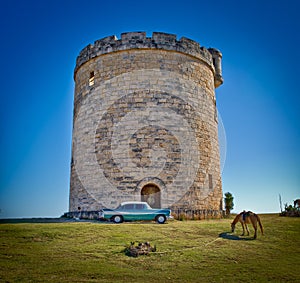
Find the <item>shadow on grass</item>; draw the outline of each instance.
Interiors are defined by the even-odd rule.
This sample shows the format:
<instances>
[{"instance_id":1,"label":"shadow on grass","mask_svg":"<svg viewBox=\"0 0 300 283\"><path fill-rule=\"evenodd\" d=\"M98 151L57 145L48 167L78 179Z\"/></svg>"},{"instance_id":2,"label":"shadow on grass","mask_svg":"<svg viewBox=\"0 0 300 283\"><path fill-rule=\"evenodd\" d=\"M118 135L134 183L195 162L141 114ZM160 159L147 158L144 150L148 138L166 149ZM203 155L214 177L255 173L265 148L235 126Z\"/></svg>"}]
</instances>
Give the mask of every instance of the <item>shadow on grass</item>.
<instances>
[{"instance_id":1,"label":"shadow on grass","mask_svg":"<svg viewBox=\"0 0 300 283\"><path fill-rule=\"evenodd\" d=\"M220 233L219 236L220 237L224 239L231 240L240 240L245 241L254 240L254 239L252 236L251 238L247 237L240 237L229 232L222 232L224 233Z\"/></svg>"},{"instance_id":2,"label":"shadow on grass","mask_svg":"<svg viewBox=\"0 0 300 283\"><path fill-rule=\"evenodd\" d=\"M24 218L4 219L0 219L0 224L9 224L32 223L36 223L40 224L47 223L59 223L78 222L84 222L101 223L100 221L94 220L77 219L73 218L66 218L60 217L62 218Z\"/></svg>"}]
</instances>

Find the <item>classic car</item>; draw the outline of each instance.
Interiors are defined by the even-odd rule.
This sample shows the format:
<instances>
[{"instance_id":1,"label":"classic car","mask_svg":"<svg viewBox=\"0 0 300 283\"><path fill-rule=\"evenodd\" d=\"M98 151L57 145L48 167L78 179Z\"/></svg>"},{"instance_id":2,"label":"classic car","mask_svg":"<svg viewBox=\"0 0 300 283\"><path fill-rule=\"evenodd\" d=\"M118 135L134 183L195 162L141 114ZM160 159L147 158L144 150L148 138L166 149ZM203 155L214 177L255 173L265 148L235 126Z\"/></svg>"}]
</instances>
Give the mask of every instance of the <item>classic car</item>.
<instances>
[{"instance_id":1,"label":"classic car","mask_svg":"<svg viewBox=\"0 0 300 283\"><path fill-rule=\"evenodd\" d=\"M172 218L170 209L161 209L151 208L147 202L140 202L134 201L136 202L124 202L119 205L116 209L111 209L105 208L100 211L99 215L100 219L112 221L116 223L121 223L124 221L134 221L155 220L157 223L162 224L168 219Z\"/></svg>"}]
</instances>

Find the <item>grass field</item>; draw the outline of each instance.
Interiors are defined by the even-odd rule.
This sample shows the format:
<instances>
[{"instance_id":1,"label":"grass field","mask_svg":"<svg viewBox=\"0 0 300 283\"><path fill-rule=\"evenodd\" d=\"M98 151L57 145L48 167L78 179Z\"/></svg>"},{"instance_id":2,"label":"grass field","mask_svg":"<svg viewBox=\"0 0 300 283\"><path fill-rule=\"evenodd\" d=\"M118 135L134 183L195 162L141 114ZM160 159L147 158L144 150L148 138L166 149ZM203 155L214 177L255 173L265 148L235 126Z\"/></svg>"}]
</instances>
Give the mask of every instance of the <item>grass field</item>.
<instances>
[{"instance_id":1,"label":"grass field","mask_svg":"<svg viewBox=\"0 0 300 283\"><path fill-rule=\"evenodd\" d=\"M300 218L280 217L274 214L260 215L266 233L263 237L259 231L257 240L253 240L253 230L250 226L251 237L240 237L241 229L240 223L234 234L230 233L230 225L231 219L192 221L172 221L162 225L154 223L129 223L118 224L86 222L58 223L28 223L0 224L0 282L157 282L293 282L300 282L300 274L298 270L300 265ZM157 251L147 256L131 257L126 256L123 251L132 241L141 242L149 241L151 245L156 245Z\"/></svg>"}]
</instances>

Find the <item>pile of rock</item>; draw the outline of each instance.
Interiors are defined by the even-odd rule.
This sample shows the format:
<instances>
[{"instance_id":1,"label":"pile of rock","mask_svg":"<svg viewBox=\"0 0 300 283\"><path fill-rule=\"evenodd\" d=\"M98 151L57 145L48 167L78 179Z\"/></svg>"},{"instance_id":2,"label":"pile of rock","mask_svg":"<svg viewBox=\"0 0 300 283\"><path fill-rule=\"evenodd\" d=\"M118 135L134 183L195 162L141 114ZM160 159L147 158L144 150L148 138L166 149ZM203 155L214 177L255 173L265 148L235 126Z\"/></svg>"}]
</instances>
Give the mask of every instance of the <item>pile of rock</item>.
<instances>
[{"instance_id":1,"label":"pile of rock","mask_svg":"<svg viewBox=\"0 0 300 283\"><path fill-rule=\"evenodd\" d=\"M145 242L143 243L139 242L137 246L135 246L135 242L131 242L130 246L126 247L124 251L127 256L137 257L140 255L147 255L151 252L155 252L156 250L156 246L152 247L151 246L149 242Z\"/></svg>"}]
</instances>

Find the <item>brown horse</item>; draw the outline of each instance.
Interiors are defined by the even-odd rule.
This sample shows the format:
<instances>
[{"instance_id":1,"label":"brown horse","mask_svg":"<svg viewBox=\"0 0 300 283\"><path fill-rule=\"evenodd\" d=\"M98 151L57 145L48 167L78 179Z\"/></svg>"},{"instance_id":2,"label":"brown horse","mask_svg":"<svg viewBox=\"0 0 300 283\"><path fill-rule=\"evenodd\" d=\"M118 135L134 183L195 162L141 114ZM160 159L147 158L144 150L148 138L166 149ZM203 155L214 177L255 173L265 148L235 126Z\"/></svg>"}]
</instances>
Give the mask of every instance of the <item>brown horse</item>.
<instances>
[{"instance_id":1,"label":"brown horse","mask_svg":"<svg viewBox=\"0 0 300 283\"><path fill-rule=\"evenodd\" d=\"M263 228L260 219L258 215L250 211L246 212L247 211L243 211L235 217L235 218L231 224L232 232L234 232L236 223L239 222L241 223L243 230L243 232L242 237L245 233L245 226L246 228L247 234L249 237L249 231L247 225L248 224L252 223L254 230L255 230L254 235L254 239L258 238L257 237L257 223L259 224L262 235L263 235Z\"/></svg>"}]
</instances>

